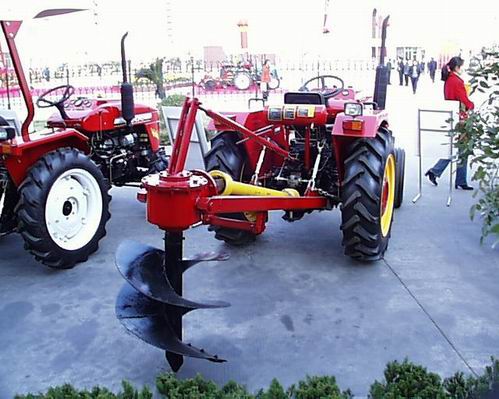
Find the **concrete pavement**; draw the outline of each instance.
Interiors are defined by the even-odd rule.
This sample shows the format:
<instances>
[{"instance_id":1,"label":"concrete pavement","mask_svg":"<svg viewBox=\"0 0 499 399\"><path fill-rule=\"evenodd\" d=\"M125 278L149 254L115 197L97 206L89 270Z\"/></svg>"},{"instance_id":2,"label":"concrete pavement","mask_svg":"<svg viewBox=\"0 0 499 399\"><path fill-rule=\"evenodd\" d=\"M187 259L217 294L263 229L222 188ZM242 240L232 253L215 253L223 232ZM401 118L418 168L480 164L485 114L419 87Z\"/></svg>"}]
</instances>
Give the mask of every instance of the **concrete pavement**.
<instances>
[{"instance_id":1,"label":"concrete pavement","mask_svg":"<svg viewBox=\"0 0 499 399\"><path fill-rule=\"evenodd\" d=\"M254 390L268 385L275 376L286 386L309 374L334 374L342 389L351 388L356 395L365 396L373 379L380 379L386 362L406 357L446 376L458 371L479 373L492 355L499 356L499 251L479 243L480 224L469 221L468 210L473 200L468 192L456 192L451 208L445 206L447 191L443 183L437 189L424 182L424 195L416 205L409 201L416 194L415 111L424 98L440 95L441 89L423 80L420 93L414 96L409 88L390 87L391 126L407 153L405 204L395 214L390 247L384 260L371 264L359 264L343 256L341 247L340 216L338 211L315 213L292 225L283 221L278 212L272 214L266 232L251 246L233 249L219 242L203 227L187 231L186 254L218 249L230 252L230 261L198 265L185 274L185 296L190 299L219 299L231 302L231 308L191 312L185 319L185 339L229 360L224 365L188 359L178 376L189 377L199 373L221 384L232 378ZM114 316L115 297L124 282L114 266L113 254L122 239L129 238L162 247L162 232L145 222L145 207L136 201L134 188L114 188L108 235L88 262L68 271L54 271L37 264L23 248L21 238L13 234L0 240L0 398L9 398L18 393L46 390L49 386L69 382L81 387L98 384L117 389L122 378L139 385L153 385L156 374L169 370L162 353L126 333ZM434 137L425 148L425 166L429 166L442 150Z\"/></svg>"}]
</instances>

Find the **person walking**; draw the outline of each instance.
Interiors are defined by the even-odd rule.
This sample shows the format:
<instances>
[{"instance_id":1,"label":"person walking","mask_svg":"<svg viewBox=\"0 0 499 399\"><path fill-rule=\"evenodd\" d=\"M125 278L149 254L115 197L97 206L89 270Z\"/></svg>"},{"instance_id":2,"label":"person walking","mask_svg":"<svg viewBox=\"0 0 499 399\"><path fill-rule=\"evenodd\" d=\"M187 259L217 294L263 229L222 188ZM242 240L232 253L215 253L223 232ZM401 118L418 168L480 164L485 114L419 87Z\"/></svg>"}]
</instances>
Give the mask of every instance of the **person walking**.
<instances>
[{"instance_id":1,"label":"person walking","mask_svg":"<svg viewBox=\"0 0 499 399\"><path fill-rule=\"evenodd\" d=\"M402 57L400 57L399 60L397 69L399 76L399 85L402 86L403 86L404 68L404 63Z\"/></svg>"},{"instance_id":2,"label":"person walking","mask_svg":"<svg viewBox=\"0 0 499 399\"><path fill-rule=\"evenodd\" d=\"M433 83L435 82L435 75L437 67L437 63L434 59L433 57L432 57L428 65L428 69Z\"/></svg>"},{"instance_id":3,"label":"person walking","mask_svg":"<svg viewBox=\"0 0 499 399\"><path fill-rule=\"evenodd\" d=\"M388 85L391 85L391 75L392 65L390 60L389 59L386 65L387 69L387 75Z\"/></svg>"},{"instance_id":4,"label":"person walking","mask_svg":"<svg viewBox=\"0 0 499 399\"><path fill-rule=\"evenodd\" d=\"M414 60L412 65L409 69L409 74L411 81L412 86L413 94L416 94L418 80L421 72L420 65L417 60Z\"/></svg>"},{"instance_id":5,"label":"person walking","mask_svg":"<svg viewBox=\"0 0 499 399\"><path fill-rule=\"evenodd\" d=\"M446 100L454 100L460 102L460 122L466 120L468 111L474 109L474 103L469 99L464 82L460 76L461 70L464 60L460 57L456 56L451 58L449 62L442 69L442 78L445 82L444 87L444 95ZM473 190L473 188L467 184L467 157L462 154L458 154L458 165L456 171L455 188L465 190ZM426 172L426 175L432 184L438 185L437 180L442 174L451 161L451 159L440 159L435 165Z\"/></svg>"},{"instance_id":6,"label":"person walking","mask_svg":"<svg viewBox=\"0 0 499 399\"><path fill-rule=\"evenodd\" d=\"M404 72L405 86L408 86L409 82L409 77L410 67L408 62L407 60L404 64L403 70Z\"/></svg>"},{"instance_id":7,"label":"person walking","mask_svg":"<svg viewBox=\"0 0 499 399\"><path fill-rule=\"evenodd\" d=\"M269 91L269 84L271 80L270 65L270 60L266 59L262 67L261 79L260 83L260 87L262 94L262 96L265 101L268 99Z\"/></svg>"}]
</instances>

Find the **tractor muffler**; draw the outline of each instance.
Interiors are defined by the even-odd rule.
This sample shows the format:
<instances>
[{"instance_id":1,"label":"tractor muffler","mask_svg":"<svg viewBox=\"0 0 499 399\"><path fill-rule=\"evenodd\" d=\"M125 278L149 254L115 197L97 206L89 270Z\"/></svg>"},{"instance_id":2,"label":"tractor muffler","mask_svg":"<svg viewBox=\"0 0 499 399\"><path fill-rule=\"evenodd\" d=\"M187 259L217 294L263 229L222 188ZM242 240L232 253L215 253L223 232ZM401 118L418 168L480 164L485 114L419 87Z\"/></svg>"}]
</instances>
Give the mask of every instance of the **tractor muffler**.
<instances>
[{"instance_id":1,"label":"tractor muffler","mask_svg":"<svg viewBox=\"0 0 499 399\"><path fill-rule=\"evenodd\" d=\"M199 358L215 362L226 362L224 360L190 344L183 343L182 317L192 310L221 308L230 306L227 302L215 301L201 303L188 300L182 297L183 291L183 273L195 264L205 261L222 261L228 258L227 254L204 253L189 259L183 259L183 233L179 231L166 231L165 236L165 251L133 241L128 240L121 243L116 253L116 264L119 271L128 283L121 290L116 301L116 315L125 328L131 333L149 344L164 350L167 361L175 373L182 366L184 356Z\"/></svg>"}]
</instances>

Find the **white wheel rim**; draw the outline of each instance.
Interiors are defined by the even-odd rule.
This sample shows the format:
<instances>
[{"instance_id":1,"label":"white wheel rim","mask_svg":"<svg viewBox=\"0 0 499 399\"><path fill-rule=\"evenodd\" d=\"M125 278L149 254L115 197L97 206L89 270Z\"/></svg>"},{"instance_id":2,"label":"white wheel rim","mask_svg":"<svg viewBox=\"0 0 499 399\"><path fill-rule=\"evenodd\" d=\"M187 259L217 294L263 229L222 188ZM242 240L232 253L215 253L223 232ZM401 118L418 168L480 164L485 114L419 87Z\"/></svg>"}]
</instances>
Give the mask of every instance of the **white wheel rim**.
<instances>
[{"instance_id":1,"label":"white wheel rim","mask_svg":"<svg viewBox=\"0 0 499 399\"><path fill-rule=\"evenodd\" d=\"M279 83L279 81L275 78L271 78L271 81L269 83L269 88L272 89L276 89L278 87Z\"/></svg>"},{"instance_id":2,"label":"white wheel rim","mask_svg":"<svg viewBox=\"0 0 499 399\"><path fill-rule=\"evenodd\" d=\"M82 248L92 240L99 226L102 215L103 204L101 192L98 182L88 171L81 169L70 169L59 176L50 189L45 206L45 221L48 232L52 240L60 247L65 250L74 251Z\"/></svg>"},{"instance_id":3,"label":"white wheel rim","mask_svg":"<svg viewBox=\"0 0 499 399\"><path fill-rule=\"evenodd\" d=\"M235 79L234 83L237 88L243 90L249 88L249 87L251 83L249 76L245 74L240 74L236 76Z\"/></svg>"}]
</instances>

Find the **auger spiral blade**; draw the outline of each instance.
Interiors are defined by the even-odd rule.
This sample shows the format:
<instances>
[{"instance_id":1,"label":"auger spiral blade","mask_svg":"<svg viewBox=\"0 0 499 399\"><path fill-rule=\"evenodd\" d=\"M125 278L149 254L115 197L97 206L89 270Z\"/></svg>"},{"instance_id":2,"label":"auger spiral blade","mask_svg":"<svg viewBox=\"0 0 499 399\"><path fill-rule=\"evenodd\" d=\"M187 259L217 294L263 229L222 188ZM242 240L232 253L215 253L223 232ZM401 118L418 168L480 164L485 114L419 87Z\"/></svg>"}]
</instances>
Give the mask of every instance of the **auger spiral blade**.
<instances>
[{"instance_id":1,"label":"auger spiral blade","mask_svg":"<svg viewBox=\"0 0 499 399\"><path fill-rule=\"evenodd\" d=\"M215 362L224 362L224 360L203 350L182 342L182 316L190 311L198 309L207 309L227 307L228 303L220 301L213 301L202 303L188 300L182 297L182 273L190 267L202 261L211 260L226 260L228 255L211 253L200 254L191 259L183 260L182 255L182 233L168 231L165 235L165 251L146 245L132 241L124 241L119 247L116 253L116 264L119 271L130 285L125 285L119 293L116 304L116 316L128 331L149 344L165 350L166 358L173 370L177 371L183 363L183 356L199 358Z\"/></svg>"},{"instance_id":2,"label":"auger spiral blade","mask_svg":"<svg viewBox=\"0 0 499 399\"><path fill-rule=\"evenodd\" d=\"M163 350L179 356L186 356L203 359L215 362L225 362L225 360L220 358L216 355L209 354L203 350L182 342L176 335L166 314L165 305L159 302L152 300L136 290L130 285L124 285L118 296L116 304L116 313L117 317L125 328L134 335L147 343ZM171 364L173 370L176 371L181 367L176 368Z\"/></svg>"},{"instance_id":3,"label":"auger spiral blade","mask_svg":"<svg viewBox=\"0 0 499 399\"><path fill-rule=\"evenodd\" d=\"M151 299L182 308L184 314L192 310L207 308L220 308L231 306L227 302L219 301L208 301L201 303L187 300L177 294L164 272L164 268L165 252L159 249L135 241L127 240L119 245L116 255L116 264L119 271L122 275L135 289ZM210 254L211 256L208 260L227 259L215 254ZM196 263L203 261L204 259L193 258ZM186 261L182 260L182 265L185 262L193 262L190 260Z\"/></svg>"}]
</instances>

